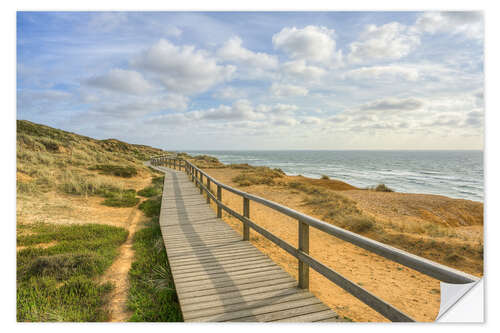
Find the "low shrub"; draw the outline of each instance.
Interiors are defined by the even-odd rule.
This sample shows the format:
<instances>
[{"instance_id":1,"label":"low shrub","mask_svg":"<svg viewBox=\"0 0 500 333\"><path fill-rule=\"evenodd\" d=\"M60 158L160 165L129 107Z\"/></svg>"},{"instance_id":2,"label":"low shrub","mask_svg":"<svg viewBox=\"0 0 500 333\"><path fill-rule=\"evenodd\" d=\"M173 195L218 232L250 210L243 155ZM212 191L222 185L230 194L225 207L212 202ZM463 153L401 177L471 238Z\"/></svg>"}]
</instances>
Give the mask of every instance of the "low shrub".
<instances>
[{"instance_id":1,"label":"low shrub","mask_svg":"<svg viewBox=\"0 0 500 333\"><path fill-rule=\"evenodd\" d=\"M395 192L390 188L388 187L384 184L380 184L374 187L368 188L371 190L381 192Z\"/></svg>"},{"instance_id":2,"label":"low shrub","mask_svg":"<svg viewBox=\"0 0 500 333\"><path fill-rule=\"evenodd\" d=\"M158 195L162 193L161 189L155 186L149 186L139 191L138 192L137 194L144 197L152 197Z\"/></svg>"},{"instance_id":3,"label":"low shrub","mask_svg":"<svg viewBox=\"0 0 500 333\"><path fill-rule=\"evenodd\" d=\"M139 209L143 211L146 216L150 217L159 216L161 208L161 198L158 197L144 201L139 205Z\"/></svg>"},{"instance_id":4,"label":"low shrub","mask_svg":"<svg viewBox=\"0 0 500 333\"><path fill-rule=\"evenodd\" d=\"M275 179L280 178L284 176L284 172L280 169L272 169L268 167L252 167L249 169L244 169L244 171L235 177L231 180L236 183L240 186L261 185L259 184L274 185L275 183Z\"/></svg>"},{"instance_id":5,"label":"low shrub","mask_svg":"<svg viewBox=\"0 0 500 333\"><path fill-rule=\"evenodd\" d=\"M98 164L95 166L88 169L91 170L96 170L101 171L102 174L114 175L115 176L129 178L133 176L137 175L137 170L135 167L131 166L126 166L107 164Z\"/></svg>"},{"instance_id":6,"label":"low shrub","mask_svg":"<svg viewBox=\"0 0 500 333\"><path fill-rule=\"evenodd\" d=\"M127 190L115 192L107 192L106 199L101 203L104 205L114 207L132 207L136 205L141 200L136 197L136 191L132 189Z\"/></svg>"},{"instance_id":7,"label":"low shrub","mask_svg":"<svg viewBox=\"0 0 500 333\"><path fill-rule=\"evenodd\" d=\"M96 261L95 254L89 253L66 253L47 256L40 256L33 260L26 269L26 278L35 277L39 277L50 276L59 281L67 279L73 275L78 274L84 275L90 277L97 275L98 271L97 267L95 264Z\"/></svg>"},{"instance_id":8,"label":"low shrub","mask_svg":"<svg viewBox=\"0 0 500 333\"><path fill-rule=\"evenodd\" d=\"M330 179L328 175L323 174L322 176L321 174L321 179L328 180Z\"/></svg>"}]
</instances>

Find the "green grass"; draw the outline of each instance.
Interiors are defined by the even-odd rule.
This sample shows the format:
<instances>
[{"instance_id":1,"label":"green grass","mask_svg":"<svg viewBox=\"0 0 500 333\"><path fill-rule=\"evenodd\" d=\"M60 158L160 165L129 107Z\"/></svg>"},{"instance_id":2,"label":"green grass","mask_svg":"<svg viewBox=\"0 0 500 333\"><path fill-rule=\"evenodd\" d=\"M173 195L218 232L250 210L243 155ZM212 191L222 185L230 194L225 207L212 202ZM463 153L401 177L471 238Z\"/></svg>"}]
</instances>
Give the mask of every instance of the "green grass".
<instances>
[{"instance_id":1,"label":"green grass","mask_svg":"<svg viewBox=\"0 0 500 333\"><path fill-rule=\"evenodd\" d=\"M149 199L145 201L144 201L139 205L139 209L141 209L147 217L153 217L157 215L158 214L161 207L161 198L159 197L154 197L156 198Z\"/></svg>"},{"instance_id":2,"label":"green grass","mask_svg":"<svg viewBox=\"0 0 500 333\"><path fill-rule=\"evenodd\" d=\"M129 272L130 284L128 307L134 312L129 321L140 322L177 322L183 320L168 262L160 227L158 223L161 205L161 196L157 195L143 202L139 207L145 214L151 218L144 228L135 233L133 248L135 252L134 261ZM158 177L153 179L153 187L158 189L161 194L163 180Z\"/></svg>"},{"instance_id":3,"label":"green grass","mask_svg":"<svg viewBox=\"0 0 500 333\"><path fill-rule=\"evenodd\" d=\"M107 198L101 203L106 206L117 207L132 207L138 204L140 199L136 197L136 191L132 189L122 191L108 191L103 195Z\"/></svg>"},{"instance_id":4,"label":"green grass","mask_svg":"<svg viewBox=\"0 0 500 333\"><path fill-rule=\"evenodd\" d=\"M120 177L129 178L133 176L137 175L137 170L135 167L131 166L126 166L107 164L99 164L95 166L88 169L93 170L97 170L101 171L101 173Z\"/></svg>"},{"instance_id":5,"label":"green grass","mask_svg":"<svg viewBox=\"0 0 500 333\"><path fill-rule=\"evenodd\" d=\"M149 186L145 188L139 191L138 190L138 195L145 197L151 197L156 196L162 193L160 188L153 186Z\"/></svg>"},{"instance_id":6,"label":"green grass","mask_svg":"<svg viewBox=\"0 0 500 333\"><path fill-rule=\"evenodd\" d=\"M99 284L94 279L103 273L111 264L118 253L118 248L126 239L129 233L124 229L111 226L91 224L81 225L65 225L39 224L29 228L33 234L18 237L16 244L27 247L17 252L17 321L106 321L109 315L102 309L113 286L109 283ZM43 248L34 245L55 242L51 247Z\"/></svg>"}]
</instances>

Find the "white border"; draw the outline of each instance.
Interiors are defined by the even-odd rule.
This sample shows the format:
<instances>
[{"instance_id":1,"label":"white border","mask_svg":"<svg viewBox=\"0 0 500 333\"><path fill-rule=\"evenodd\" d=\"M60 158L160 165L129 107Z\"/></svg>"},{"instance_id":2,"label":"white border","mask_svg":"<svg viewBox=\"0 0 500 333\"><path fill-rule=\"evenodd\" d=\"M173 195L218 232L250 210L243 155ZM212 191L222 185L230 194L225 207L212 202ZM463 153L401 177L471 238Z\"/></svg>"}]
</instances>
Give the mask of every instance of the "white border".
<instances>
[{"instance_id":1,"label":"white border","mask_svg":"<svg viewBox=\"0 0 500 333\"><path fill-rule=\"evenodd\" d=\"M239 2L232 0L191 1L187 0L176 2L113 0L103 1L89 0L77 3L59 0L47 0L43 1L25 0L21 1L3 2L0 21L3 45L8 47L2 48L2 108L1 131L5 160L2 164L2 194L3 228L2 232L3 268L1 276L2 298L0 312L2 316L2 327L7 330L12 329L23 331L35 329L39 331L78 331L118 329L125 332L138 332L138 330L159 331L180 330L197 332L201 330L222 332L251 331L257 329L262 332L280 330L295 331L307 329L329 332L333 329L347 329L354 332L366 329L378 331L397 330L413 331L430 330L450 329L467 332L491 328L498 323L495 315L499 308L491 303L500 293L495 283L486 283L485 325L441 324L418 324L401 326L403 324L377 324L311 325L289 325L285 326L265 325L220 325L126 324L16 324L15 319L15 140L15 88L16 62L15 58L16 38L16 10L73 10L77 11L94 10L171 10L211 10L313 10L317 11L330 10L473 10L485 10L486 33L485 50L486 87L485 91L486 103L485 140L485 210L485 265L486 281L497 281L498 265L489 265L489 257L493 253L499 254L498 242L491 235L500 235L498 226L500 222L497 202L500 196L498 187L500 166L497 145L500 141L498 128L500 108L498 104L498 83L499 67L498 36L500 18L494 1L479 0L471 1L451 1L421 0L417 2L393 1L367 1L353 0L342 2L331 2L311 0L301 1L272 2L268 0L255 0L247 2Z\"/></svg>"}]
</instances>

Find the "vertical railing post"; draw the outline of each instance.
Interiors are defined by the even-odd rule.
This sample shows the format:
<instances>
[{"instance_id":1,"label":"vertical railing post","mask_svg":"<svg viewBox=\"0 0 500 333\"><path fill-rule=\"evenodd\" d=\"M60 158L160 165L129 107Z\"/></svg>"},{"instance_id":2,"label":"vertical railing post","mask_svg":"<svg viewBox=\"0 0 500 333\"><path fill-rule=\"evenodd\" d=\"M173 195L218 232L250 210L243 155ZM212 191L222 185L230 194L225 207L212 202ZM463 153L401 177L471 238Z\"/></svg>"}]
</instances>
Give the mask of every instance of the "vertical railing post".
<instances>
[{"instance_id":1,"label":"vertical railing post","mask_svg":"<svg viewBox=\"0 0 500 333\"><path fill-rule=\"evenodd\" d=\"M217 199L220 203L222 200L222 189L220 185L218 183L217 186ZM222 209L219 203L217 205L217 218L221 218L222 216Z\"/></svg>"},{"instance_id":2,"label":"vertical railing post","mask_svg":"<svg viewBox=\"0 0 500 333\"><path fill-rule=\"evenodd\" d=\"M210 178L207 177L207 194L206 203L209 204L210 204L210 197L208 193L211 191L211 183Z\"/></svg>"},{"instance_id":3,"label":"vertical railing post","mask_svg":"<svg viewBox=\"0 0 500 333\"><path fill-rule=\"evenodd\" d=\"M250 218L249 213L250 215L250 202L248 198L244 197L243 198L243 216L249 219ZM245 222L243 225L243 240L249 241L249 231L250 233L249 227Z\"/></svg>"},{"instance_id":4,"label":"vertical railing post","mask_svg":"<svg viewBox=\"0 0 500 333\"><path fill-rule=\"evenodd\" d=\"M305 223L298 219L298 231L299 251L304 253L309 254L309 225ZM309 267L307 263L303 262L299 258L298 265L298 270L299 288L305 289L309 289Z\"/></svg>"},{"instance_id":5,"label":"vertical railing post","mask_svg":"<svg viewBox=\"0 0 500 333\"><path fill-rule=\"evenodd\" d=\"M203 186L202 188L203 180L203 175L200 171L199 176L200 174L200 194L204 193L203 192Z\"/></svg>"}]
</instances>

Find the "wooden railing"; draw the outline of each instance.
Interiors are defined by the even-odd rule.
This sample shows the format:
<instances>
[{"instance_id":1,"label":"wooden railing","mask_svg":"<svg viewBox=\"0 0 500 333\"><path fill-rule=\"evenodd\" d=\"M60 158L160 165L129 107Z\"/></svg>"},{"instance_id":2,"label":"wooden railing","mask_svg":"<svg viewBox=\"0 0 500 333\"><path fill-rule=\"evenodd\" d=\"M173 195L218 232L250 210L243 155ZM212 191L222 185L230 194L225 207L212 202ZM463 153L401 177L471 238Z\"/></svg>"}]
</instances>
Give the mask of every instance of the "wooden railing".
<instances>
[{"instance_id":1,"label":"wooden railing","mask_svg":"<svg viewBox=\"0 0 500 333\"><path fill-rule=\"evenodd\" d=\"M362 236L299 212L274 202L239 190L221 183L201 170L190 162L183 159L160 156L151 159L151 165L165 165L175 169L184 170L200 190L200 194L205 192L208 204L212 199L217 207L217 217L221 219L223 210L243 223L243 240L249 240L250 228L268 239L293 256L298 259L298 283L300 288L309 289L309 268L313 269L354 296L391 321L404 322L416 321L411 317L315 259L309 255L309 227L313 227L327 234L331 235L395 262L444 282L456 284L472 283L478 281L477 277L468 274L390 246ZM297 220L298 224L298 249L258 225L250 219L250 201L254 201L284 214ZM243 216L222 203L222 188L243 198ZM216 195L212 191L212 183L217 188Z\"/></svg>"}]
</instances>

